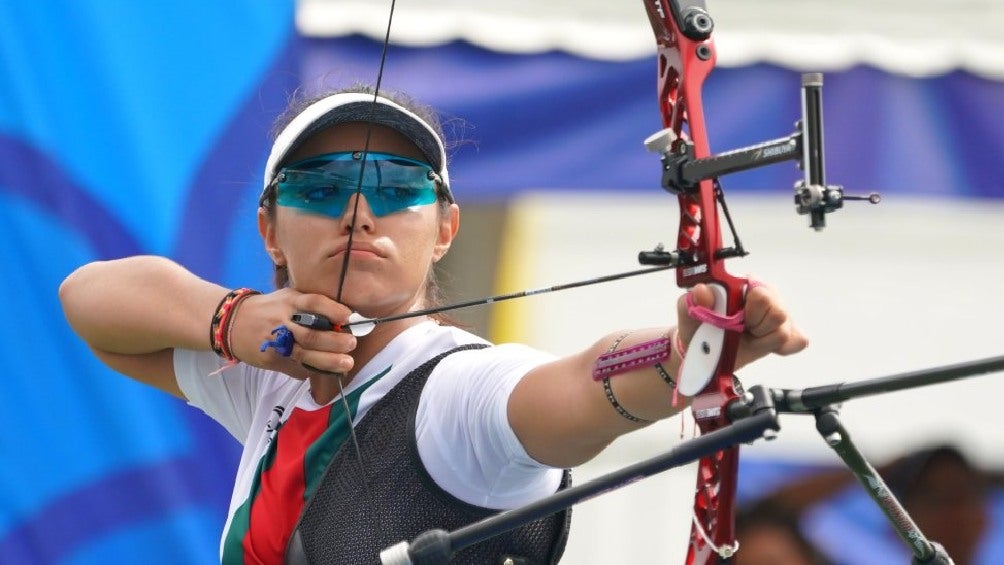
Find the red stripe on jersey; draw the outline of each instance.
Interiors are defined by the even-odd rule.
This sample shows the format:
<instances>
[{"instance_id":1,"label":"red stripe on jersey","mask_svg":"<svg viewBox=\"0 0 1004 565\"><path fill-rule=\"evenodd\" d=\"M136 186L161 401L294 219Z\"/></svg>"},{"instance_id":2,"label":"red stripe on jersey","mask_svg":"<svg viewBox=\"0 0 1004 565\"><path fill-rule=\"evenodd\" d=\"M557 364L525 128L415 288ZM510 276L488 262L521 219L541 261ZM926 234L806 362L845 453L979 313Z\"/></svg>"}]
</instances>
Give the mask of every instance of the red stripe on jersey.
<instances>
[{"instance_id":1,"label":"red stripe on jersey","mask_svg":"<svg viewBox=\"0 0 1004 565\"><path fill-rule=\"evenodd\" d=\"M304 496L306 481L304 469L304 453L328 428L331 404L312 412L295 407L293 412L280 428L274 438L276 453L271 466L260 476L260 489L251 507L250 526L243 540L245 563L263 563L270 564L283 562L288 540L305 504Z\"/></svg>"}]
</instances>

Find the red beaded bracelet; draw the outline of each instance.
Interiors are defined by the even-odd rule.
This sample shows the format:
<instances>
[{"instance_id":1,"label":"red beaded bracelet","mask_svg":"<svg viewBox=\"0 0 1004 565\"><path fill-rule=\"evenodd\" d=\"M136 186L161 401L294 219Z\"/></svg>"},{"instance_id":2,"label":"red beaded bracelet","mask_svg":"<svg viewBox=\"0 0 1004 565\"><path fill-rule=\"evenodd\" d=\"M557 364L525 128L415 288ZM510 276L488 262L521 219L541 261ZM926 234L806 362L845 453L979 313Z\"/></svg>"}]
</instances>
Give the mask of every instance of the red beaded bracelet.
<instances>
[{"instance_id":1,"label":"red beaded bracelet","mask_svg":"<svg viewBox=\"0 0 1004 565\"><path fill-rule=\"evenodd\" d=\"M221 300L215 312L210 325L210 346L216 354L230 363L234 363L238 360L233 354L230 344L230 333L235 312L240 303L246 298L262 293L249 288L240 288L231 291Z\"/></svg>"}]
</instances>

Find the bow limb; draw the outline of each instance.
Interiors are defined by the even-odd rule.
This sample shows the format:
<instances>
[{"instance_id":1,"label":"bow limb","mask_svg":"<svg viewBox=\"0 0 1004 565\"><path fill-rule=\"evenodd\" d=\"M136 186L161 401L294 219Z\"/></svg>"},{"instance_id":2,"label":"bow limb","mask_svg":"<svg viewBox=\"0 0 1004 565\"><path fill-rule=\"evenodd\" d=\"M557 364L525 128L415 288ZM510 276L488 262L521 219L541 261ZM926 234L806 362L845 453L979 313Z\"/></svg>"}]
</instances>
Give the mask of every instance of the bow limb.
<instances>
[{"instance_id":1,"label":"bow limb","mask_svg":"<svg viewBox=\"0 0 1004 565\"><path fill-rule=\"evenodd\" d=\"M668 0L649 0L645 4L658 46L658 97L664 130L649 140L649 144L662 144L665 167L669 170L667 159L697 159L711 156L702 108L701 90L715 63L715 48L711 35L713 23L702 1ZM677 285L688 289L698 284L708 284L715 295L715 313L732 317L742 311L746 280L726 273L725 258L743 254L741 250L723 248L718 209L720 190L716 179L706 179L690 185L664 177L664 188L678 195L680 216L677 250L681 263L677 270ZM694 395L692 407L697 425L702 434L727 426L726 406L740 396L733 373L741 330L727 330L704 323L692 337L680 378L681 393ZM738 447L732 447L699 461L693 521L687 563L705 564L729 557L735 549L734 522L738 456Z\"/></svg>"}]
</instances>

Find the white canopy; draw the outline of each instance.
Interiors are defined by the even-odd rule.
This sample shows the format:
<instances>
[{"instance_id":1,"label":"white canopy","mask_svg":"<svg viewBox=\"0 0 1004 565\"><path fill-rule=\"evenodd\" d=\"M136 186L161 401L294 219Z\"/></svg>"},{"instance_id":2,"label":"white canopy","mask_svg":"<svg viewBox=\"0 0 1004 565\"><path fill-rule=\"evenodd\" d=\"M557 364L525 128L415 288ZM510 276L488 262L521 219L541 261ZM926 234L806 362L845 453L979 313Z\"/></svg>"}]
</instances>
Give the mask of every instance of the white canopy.
<instances>
[{"instance_id":1,"label":"white canopy","mask_svg":"<svg viewBox=\"0 0 1004 565\"><path fill-rule=\"evenodd\" d=\"M915 76L934 75L961 69L997 80L1004 80L1004 1L994 0L708 0L708 8L716 23L715 37L721 66L739 66L763 62L801 70L835 71L862 63L894 73ZM648 56L655 51L651 30L641 1L571 0L402 0L397 3L391 38L397 44L434 45L459 39L501 52L530 53L556 49L591 58L619 60ZM316 38L360 33L381 40L386 31L390 0L299 0L296 20L302 34Z\"/></svg>"}]
</instances>

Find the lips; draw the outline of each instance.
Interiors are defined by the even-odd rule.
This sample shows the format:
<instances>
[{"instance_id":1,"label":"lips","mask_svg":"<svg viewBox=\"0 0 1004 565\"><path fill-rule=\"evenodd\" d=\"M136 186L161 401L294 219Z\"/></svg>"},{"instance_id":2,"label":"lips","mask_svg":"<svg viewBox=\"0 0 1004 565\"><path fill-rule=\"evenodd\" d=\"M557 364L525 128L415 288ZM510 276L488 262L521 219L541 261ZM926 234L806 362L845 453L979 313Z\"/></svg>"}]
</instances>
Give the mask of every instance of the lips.
<instances>
[{"instance_id":1,"label":"lips","mask_svg":"<svg viewBox=\"0 0 1004 565\"><path fill-rule=\"evenodd\" d=\"M329 256L334 257L343 254L348 249L351 251L352 255L361 254L370 254L377 257L384 258L386 255L374 245L364 242L359 242L353 241L350 249L347 243L339 245Z\"/></svg>"}]
</instances>

